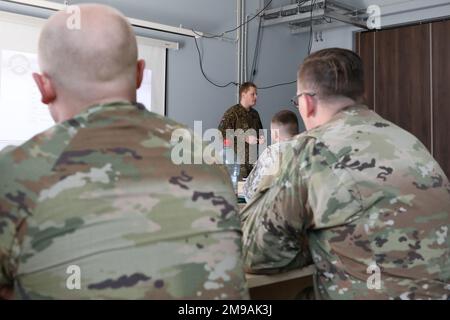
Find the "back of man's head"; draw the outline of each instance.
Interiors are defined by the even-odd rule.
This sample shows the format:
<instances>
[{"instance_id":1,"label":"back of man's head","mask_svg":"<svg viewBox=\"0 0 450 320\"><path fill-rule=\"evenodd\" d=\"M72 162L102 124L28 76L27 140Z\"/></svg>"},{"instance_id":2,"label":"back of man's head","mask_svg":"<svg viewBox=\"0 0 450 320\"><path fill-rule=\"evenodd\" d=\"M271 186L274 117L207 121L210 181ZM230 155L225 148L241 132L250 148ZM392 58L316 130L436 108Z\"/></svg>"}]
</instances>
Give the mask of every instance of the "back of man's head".
<instances>
[{"instance_id":1,"label":"back of man's head","mask_svg":"<svg viewBox=\"0 0 450 320\"><path fill-rule=\"evenodd\" d=\"M304 89L311 91L319 95L322 99L326 99L336 97L346 97L358 102L362 100L364 93L364 86L363 67L361 59L357 54L349 50L338 48L331 48L318 51L308 56L300 67L298 73L298 80Z\"/></svg>"},{"instance_id":2,"label":"back of man's head","mask_svg":"<svg viewBox=\"0 0 450 320\"><path fill-rule=\"evenodd\" d=\"M272 118L271 122L272 126L275 130L279 130L280 140L285 140L289 139L293 137L299 133L299 128L298 119L295 113L289 110L282 110L275 114Z\"/></svg>"},{"instance_id":3,"label":"back of man's head","mask_svg":"<svg viewBox=\"0 0 450 320\"><path fill-rule=\"evenodd\" d=\"M99 96L106 96L118 88L136 86L137 43L133 30L122 14L113 8L101 5L88 4L76 6L80 9L79 13L61 11L52 16L44 27L39 40L39 59L41 71L49 76L58 90L73 96L81 95L87 99L93 98L98 100ZM74 19L79 19L79 24L75 23L71 25Z\"/></svg>"}]
</instances>

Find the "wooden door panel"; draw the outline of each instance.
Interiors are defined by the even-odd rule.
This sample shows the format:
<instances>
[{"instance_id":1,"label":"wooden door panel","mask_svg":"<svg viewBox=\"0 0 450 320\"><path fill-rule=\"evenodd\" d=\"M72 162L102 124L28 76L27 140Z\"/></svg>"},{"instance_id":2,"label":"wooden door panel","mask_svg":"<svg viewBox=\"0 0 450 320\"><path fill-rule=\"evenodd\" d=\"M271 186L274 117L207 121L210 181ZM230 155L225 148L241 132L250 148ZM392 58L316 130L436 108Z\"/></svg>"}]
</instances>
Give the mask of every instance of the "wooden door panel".
<instances>
[{"instance_id":1,"label":"wooden door panel","mask_svg":"<svg viewBox=\"0 0 450 320\"><path fill-rule=\"evenodd\" d=\"M450 21L436 22L432 24L432 72L433 94L433 137L434 155L449 178L450 176L450 131L449 127L450 119Z\"/></svg>"},{"instance_id":2,"label":"wooden door panel","mask_svg":"<svg viewBox=\"0 0 450 320\"><path fill-rule=\"evenodd\" d=\"M363 32L357 34L356 47L356 51L360 56L363 62L364 74L365 96L365 102L371 109L375 110L376 108L374 98L374 65L375 41L374 43L376 32Z\"/></svg>"},{"instance_id":3,"label":"wooden door panel","mask_svg":"<svg viewBox=\"0 0 450 320\"><path fill-rule=\"evenodd\" d=\"M430 82L430 24L424 24L381 31L376 33L375 44L375 95L376 112L418 137L427 148L431 151L431 114L430 107L431 103Z\"/></svg>"}]
</instances>

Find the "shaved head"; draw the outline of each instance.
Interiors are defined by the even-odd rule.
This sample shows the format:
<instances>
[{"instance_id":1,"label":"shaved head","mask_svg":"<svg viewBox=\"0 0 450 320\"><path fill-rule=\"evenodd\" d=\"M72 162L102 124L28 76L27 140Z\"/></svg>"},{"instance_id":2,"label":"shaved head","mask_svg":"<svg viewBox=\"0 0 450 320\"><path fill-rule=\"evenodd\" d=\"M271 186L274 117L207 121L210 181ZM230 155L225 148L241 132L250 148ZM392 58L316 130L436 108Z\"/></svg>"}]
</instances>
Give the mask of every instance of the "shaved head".
<instances>
[{"instance_id":1,"label":"shaved head","mask_svg":"<svg viewBox=\"0 0 450 320\"><path fill-rule=\"evenodd\" d=\"M42 73L46 74L50 77L57 89L73 95L82 94L85 99L96 99L100 95L106 96L117 87L127 86L136 90L136 66L138 53L136 39L133 30L124 16L118 10L102 5L87 4L77 6L80 10L80 28L70 28L70 21L74 19L74 12L60 11L51 17L43 29L39 43L39 61Z\"/></svg>"}]
</instances>

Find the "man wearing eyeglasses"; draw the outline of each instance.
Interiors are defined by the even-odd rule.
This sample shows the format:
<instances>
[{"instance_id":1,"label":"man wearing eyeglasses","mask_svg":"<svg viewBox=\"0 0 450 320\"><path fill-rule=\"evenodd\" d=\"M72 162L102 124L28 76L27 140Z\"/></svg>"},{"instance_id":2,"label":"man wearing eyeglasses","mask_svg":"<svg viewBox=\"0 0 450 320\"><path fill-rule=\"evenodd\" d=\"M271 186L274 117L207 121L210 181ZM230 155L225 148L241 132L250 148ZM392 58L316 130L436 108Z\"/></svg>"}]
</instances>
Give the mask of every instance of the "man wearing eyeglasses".
<instances>
[{"instance_id":1,"label":"man wearing eyeglasses","mask_svg":"<svg viewBox=\"0 0 450 320\"><path fill-rule=\"evenodd\" d=\"M307 130L295 138L293 146L284 153L279 174L273 182L259 188L257 193L242 213L244 260L248 273L272 273L305 266L308 248L317 267L314 279L316 299L448 299L450 291L450 242L449 238L450 216L450 183L443 171L420 141L414 136L376 114L361 103L364 91L362 62L359 56L349 50L339 49L325 49L311 55L305 59L298 72L297 93L294 99Z\"/></svg>"}]
</instances>

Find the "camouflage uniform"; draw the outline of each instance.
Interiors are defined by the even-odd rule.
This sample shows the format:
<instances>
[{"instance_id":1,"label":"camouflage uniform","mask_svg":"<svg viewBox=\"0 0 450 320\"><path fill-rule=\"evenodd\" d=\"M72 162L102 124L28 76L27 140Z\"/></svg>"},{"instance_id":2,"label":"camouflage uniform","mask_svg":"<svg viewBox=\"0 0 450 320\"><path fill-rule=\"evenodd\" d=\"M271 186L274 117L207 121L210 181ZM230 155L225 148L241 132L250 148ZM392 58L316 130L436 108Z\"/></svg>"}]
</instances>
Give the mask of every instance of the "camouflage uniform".
<instances>
[{"instance_id":1,"label":"camouflage uniform","mask_svg":"<svg viewBox=\"0 0 450 320\"><path fill-rule=\"evenodd\" d=\"M305 248L307 240L316 267L315 284L317 298L336 299L448 299L450 291L450 241L448 235L450 223L450 184L443 171L418 139L361 105L353 105L336 114L331 121L296 137L294 147L284 152L280 173L273 183L260 188L258 193L242 213L243 227L244 265L254 272L278 272L285 269L300 267L308 263ZM377 267L380 272L380 287L373 279Z\"/></svg>"},{"instance_id":2,"label":"camouflage uniform","mask_svg":"<svg viewBox=\"0 0 450 320\"><path fill-rule=\"evenodd\" d=\"M171 159L171 133L181 125L148 111L141 105L135 105L125 102L94 106L73 118L38 135L21 146L0 157L0 289L14 285L15 298L28 299L179 299L248 298L240 253L241 239L239 221L236 215L236 200L224 166L192 165L174 165ZM65 284L71 274L66 273L71 265L79 266L81 273L81 290L68 290Z\"/></svg>"},{"instance_id":3,"label":"camouflage uniform","mask_svg":"<svg viewBox=\"0 0 450 320\"><path fill-rule=\"evenodd\" d=\"M259 130L263 129L261 121L258 112L253 108L251 108L247 111L244 107L239 104L233 106L226 111L219 125L219 129L221 132L224 140L226 136L226 130L229 129L236 130L241 129L245 131L253 128L256 132L256 137L259 137ZM254 161L256 161L257 149L256 145L252 146L245 142L245 150L242 150L242 146L235 141L234 146L236 153L245 156L245 160L241 157L241 164L239 180L245 179L252 170ZM250 152L255 155L255 159L252 161L249 156Z\"/></svg>"},{"instance_id":4,"label":"camouflage uniform","mask_svg":"<svg viewBox=\"0 0 450 320\"><path fill-rule=\"evenodd\" d=\"M247 178L244 184L243 189L243 194L247 202L249 202L257 190L260 184L263 179L272 179L278 171L280 167L281 161L281 153L290 145L291 145L289 141L284 141L279 143L274 144L266 148L262 153L258 159L254 167Z\"/></svg>"}]
</instances>

